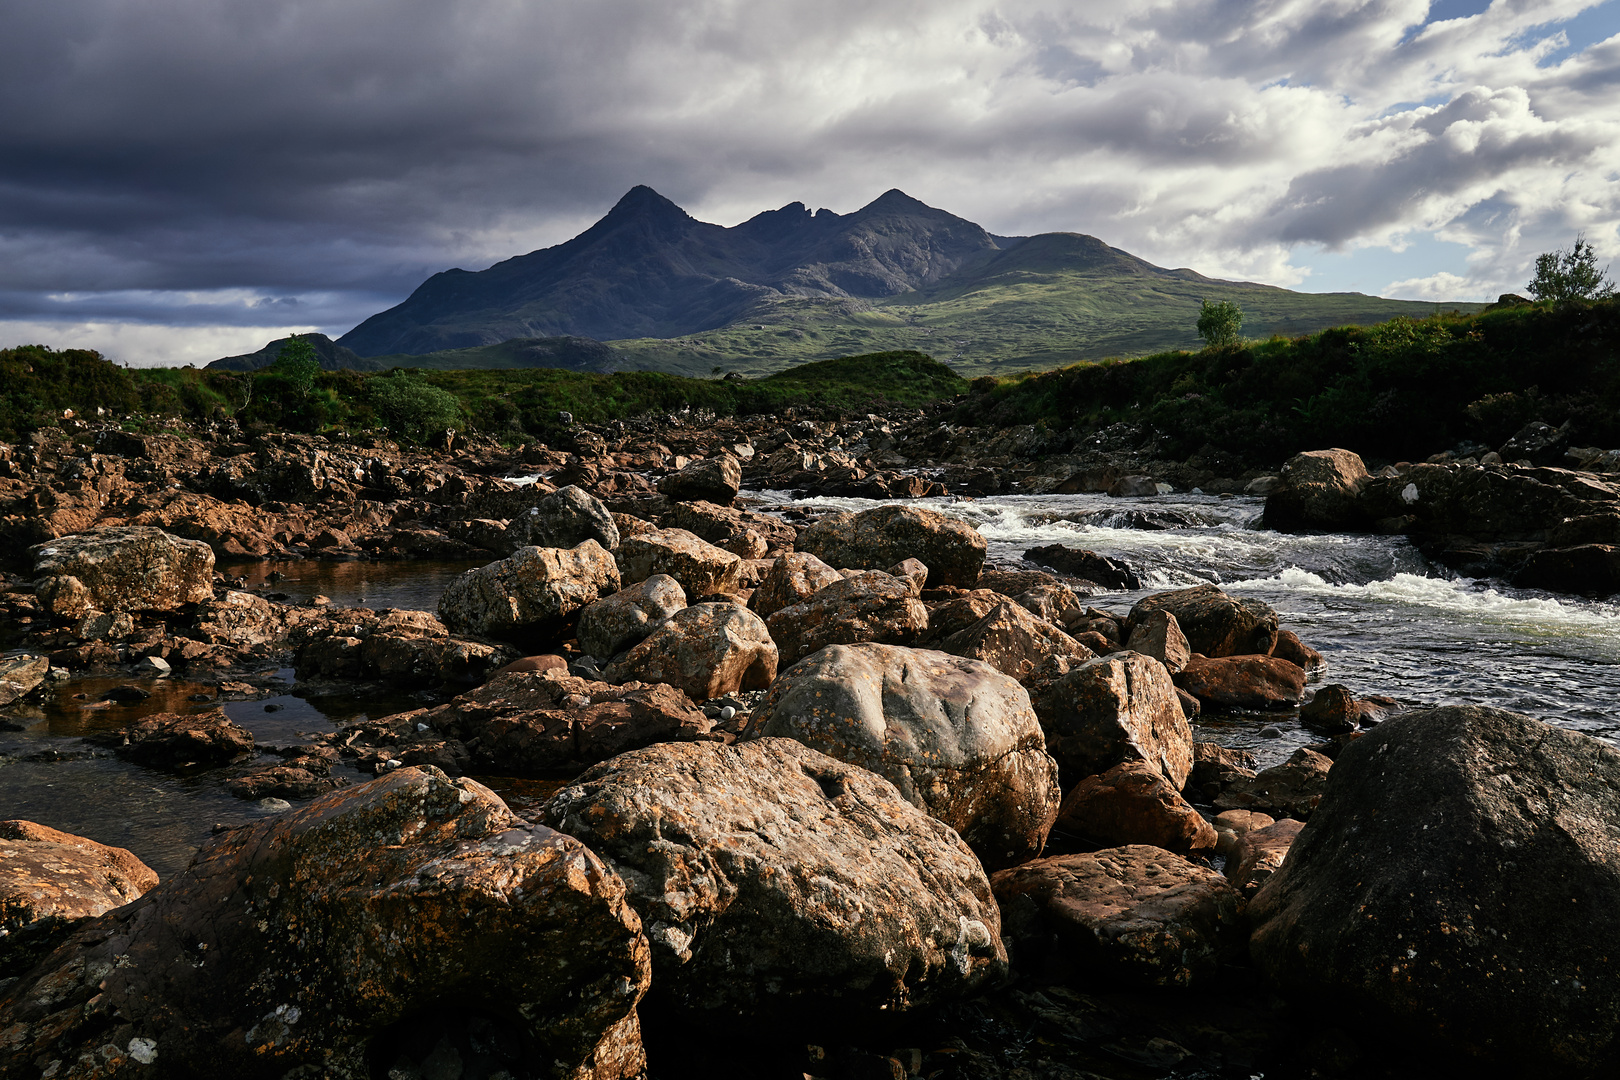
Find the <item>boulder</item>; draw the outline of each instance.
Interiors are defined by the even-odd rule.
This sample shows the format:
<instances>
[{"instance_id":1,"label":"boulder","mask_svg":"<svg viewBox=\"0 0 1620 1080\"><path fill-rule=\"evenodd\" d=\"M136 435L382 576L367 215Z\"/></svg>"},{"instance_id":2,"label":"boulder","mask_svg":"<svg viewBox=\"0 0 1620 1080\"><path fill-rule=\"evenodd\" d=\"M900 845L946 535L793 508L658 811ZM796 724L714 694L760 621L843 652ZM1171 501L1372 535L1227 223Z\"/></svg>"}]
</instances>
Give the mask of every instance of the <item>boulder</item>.
<instances>
[{"instance_id":1,"label":"boulder","mask_svg":"<svg viewBox=\"0 0 1620 1080\"><path fill-rule=\"evenodd\" d=\"M593 540L604 549L611 551L619 546L620 536L612 514L601 501L580 487L569 485L541 497L531 506L515 515L508 523L504 537L507 551L527 546L546 548L573 549L586 540Z\"/></svg>"},{"instance_id":2,"label":"boulder","mask_svg":"<svg viewBox=\"0 0 1620 1080\"><path fill-rule=\"evenodd\" d=\"M154 713L126 728L97 733L87 738L92 744L113 747L119 755L144 766L171 771L200 766L205 767L222 765L243 754L252 752L255 745L252 733L230 720L220 708L196 714Z\"/></svg>"},{"instance_id":3,"label":"boulder","mask_svg":"<svg viewBox=\"0 0 1620 1080\"><path fill-rule=\"evenodd\" d=\"M1082 663L1034 698L1034 707L1046 734L1048 751L1067 769L1082 777L1102 772L1124 761L1141 760L1156 768L1178 790L1185 784L1193 764L1191 732L1167 671L1155 659L1130 652L1118 652Z\"/></svg>"},{"instance_id":4,"label":"boulder","mask_svg":"<svg viewBox=\"0 0 1620 1080\"><path fill-rule=\"evenodd\" d=\"M1139 623L1133 623L1126 645L1129 650L1155 658L1173 675L1180 672L1187 664L1191 656L1191 648L1173 613L1162 609L1147 612Z\"/></svg>"},{"instance_id":5,"label":"boulder","mask_svg":"<svg viewBox=\"0 0 1620 1080\"><path fill-rule=\"evenodd\" d=\"M1391 716L1403 711L1403 707L1393 699L1381 696L1357 697L1341 684L1326 684L1317 689L1313 698L1300 709L1300 720L1304 726L1327 735L1336 735L1353 731L1362 726L1374 726Z\"/></svg>"},{"instance_id":6,"label":"boulder","mask_svg":"<svg viewBox=\"0 0 1620 1080\"><path fill-rule=\"evenodd\" d=\"M734 603L700 603L679 610L604 671L605 680L615 683L634 681L669 683L699 702L741 691L766 689L777 674L778 650L763 620L746 608Z\"/></svg>"},{"instance_id":7,"label":"boulder","mask_svg":"<svg viewBox=\"0 0 1620 1080\"><path fill-rule=\"evenodd\" d=\"M1249 751L1226 748L1212 742L1198 741L1193 746L1194 767L1183 790L1189 797L1210 805L1229 787L1246 783L1255 777L1258 761Z\"/></svg>"},{"instance_id":8,"label":"boulder","mask_svg":"<svg viewBox=\"0 0 1620 1080\"><path fill-rule=\"evenodd\" d=\"M451 1045L481 1030L489 1053L511 1073L583 1080L619 1080L639 1075L645 1066L636 1007L649 983L648 947L619 877L578 840L516 818L493 792L469 780L450 780L433 768L401 768L378 780L326 795L308 806L221 833L206 843L188 867L132 903L90 922L0 999L0 1074L98 1076L317 1076L356 1080L377 1075L421 1075L404 1046L423 1034L430 1050L439 1031Z\"/></svg>"},{"instance_id":9,"label":"boulder","mask_svg":"<svg viewBox=\"0 0 1620 1080\"><path fill-rule=\"evenodd\" d=\"M1261 709L1284 708L1299 704L1303 700L1306 681L1306 674L1291 662L1272 656L1248 655L1231 655L1214 658L1195 655L1174 678L1175 685L1198 699L1201 704L1234 709Z\"/></svg>"},{"instance_id":10,"label":"boulder","mask_svg":"<svg viewBox=\"0 0 1620 1080\"><path fill-rule=\"evenodd\" d=\"M1358 454L1342 449L1305 451L1294 456L1283 466L1278 484L1267 496L1264 520L1271 528L1283 530L1355 531L1364 521L1364 511L1357 500L1371 477Z\"/></svg>"},{"instance_id":11,"label":"boulder","mask_svg":"<svg viewBox=\"0 0 1620 1080\"><path fill-rule=\"evenodd\" d=\"M739 587L743 560L738 556L708 543L689 532L679 529L663 529L642 533L622 540L616 556L622 581L629 583L642 581L657 574L666 574L678 582L690 599L718 593L735 593Z\"/></svg>"},{"instance_id":12,"label":"boulder","mask_svg":"<svg viewBox=\"0 0 1620 1080\"><path fill-rule=\"evenodd\" d=\"M1304 826L1304 822L1292 819L1284 819L1260 828L1248 830L1237 839L1228 857L1226 877L1246 900L1252 899L1262 886L1281 866L1292 844Z\"/></svg>"},{"instance_id":13,"label":"boulder","mask_svg":"<svg viewBox=\"0 0 1620 1080\"><path fill-rule=\"evenodd\" d=\"M795 527L776 517L701 501L674 502L660 517L661 527L687 530L705 541L730 550L735 545L746 543L745 537L752 533L768 548L792 548L796 541L797 531Z\"/></svg>"},{"instance_id":14,"label":"boulder","mask_svg":"<svg viewBox=\"0 0 1620 1080\"><path fill-rule=\"evenodd\" d=\"M777 557L749 600L749 607L764 619L778 611L808 599L822 588L842 579L841 575L814 555L804 552L793 552Z\"/></svg>"},{"instance_id":15,"label":"boulder","mask_svg":"<svg viewBox=\"0 0 1620 1080\"><path fill-rule=\"evenodd\" d=\"M881 506L855 514L833 514L800 531L797 549L810 552L837 568L878 569L889 567L913 557L928 566L930 584L972 588L978 579L986 553L986 540L972 525L960 519L917 506Z\"/></svg>"},{"instance_id":16,"label":"boulder","mask_svg":"<svg viewBox=\"0 0 1620 1080\"><path fill-rule=\"evenodd\" d=\"M1208 984L1223 964L1240 958L1246 935L1240 898L1219 873L1154 846L1135 845L1041 859L993 874L992 885L1001 908L1005 933L1019 965L1038 968L1041 957L1066 959L1079 974L1106 986L1183 987Z\"/></svg>"},{"instance_id":17,"label":"boulder","mask_svg":"<svg viewBox=\"0 0 1620 1080\"><path fill-rule=\"evenodd\" d=\"M946 638L976 623L1002 603L1015 602L1005 595L986 589L976 589L971 591L957 591L948 599L925 602L928 612L927 630L922 641L934 647Z\"/></svg>"},{"instance_id":18,"label":"boulder","mask_svg":"<svg viewBox=\"0 0 1620 1080\"><path fill-rule=\"evenodd\" d=\"M1212 823L1217 835L1216 853L1228 859L1240 840L1249 833L1275 824L1275 819L1269 815L1253 811L1239 810L1229 810L1216 814Z\"/></svg>"},{"instance_id":19,"label":"boulder","mask_svg":"<svg viewBox=\"0 0 1620 1080\"><path fill-rule=\"evenodd\" d=\"M1603 597L1620 593L1620 544L1603 544L1595 543L1562 548L1546 549L1531 553L1524 565L1514 576L1514 582L1522 587Z\"/></svg>"},{"instance_id":20,"label":"boulder","mask_svg":"<svg viewBox=\"0 0 1620 1080\"><path fill-rule=\"evenodd\" d=\"M166 611L212 598L213 551L202 541L179 539L155 527L104 527L31 547L38 596L45 609L59 617L77 619L91 614L151 610Z\"/></svg>"},{"instance_id":21,"label":"boulder","mask_svg":"<svg viewBox=\"0 0 1620 1080\"><path fill-rule=\"evenodd\" d=\"M217 598L199 604L194 628L197 639L210 644L226 645L241 649L279 643L287 628L285 609L278 607L262 597L249 593L232 590Z\"/></svg>"},{"instance_id":22,"label":"boulder","mask_svg":"<svg viewBox=\"0 0 1620 1080\"><path fill-rule=\"evenodd\" d=\"M1038 618L1061 627L1070 618L1083 614L1086 606L1072 589L1061 583L1054 582L1039 584L1017 593L1013 599Z\"/></svg>"},{"instance_id":23,"label":"boulder","mask_svg":"<svg viewBox=\"0 0 1620 1080\"><path fill-rule=\"evenodd\" d=\"M1085 778L1064 797L1058 816L1057 827L1105 846L1147 844L1182 855L1213 850L1218 838L1215 830L1154 767L1140 760L1122 762L1105 772Z\"/></svg>"},{"instance_id":24,"label":"boulder","mask_svg":"<svg viewBox=\"0 0 1620 1080\"><path fill-rule=\"evenodd\" d=\"M1232 597L1214 585L1206 584L1191 588L1155 594L1139 601L1133 606L1129 621L1133 628L1153 611L1164 610L1173 614L1192 651L1211 657L1245 654L1269 655L1275 646L1278 634L1278 620L1275 612L1262 601Z\"/></svg>"},{"instance_id":25,"label":"boulder","mask_svg":"<svg viewBox=\"0 0 1620 1080\"><path fill-rule=\"evenodd\" d=\"M544 645L559 636L578 611L620 587L620 576L613 557L594 540L586 540L571 549L525 547L510 557L470 571L451 582L438 603L439 616L451 631L506 640L522 645Z\"/></svg>"},{"instance_id":26,"label":"boulder","mask_svg":"<svg viewBox=\"0 0 1620 1080\"><path fill-rule=\"evenodd\" d=\"M585 654L605 660L641 642L666 620L687 606L687 597L679 582L666 574L657 574L594 602L581 611L576 631L579 648Z\"/></svg>"},{"instance_id":27,"label":"boulder","mask_svg":"<svg viewBox=\"0 0 1620 1080\"><path fill-rule=\"evenodd\" d=\"M910 644L918 639L928 627L928 613L923 603L913 595L910 582L879 571L866 571L825 586L807 600L774 612L767 620L770 636L779 645L781 665L787 666L829 645L868 641L889 644Z\"/></svg>"},{"instance_id":28,"label":"boulder","mask_svg":"<svg viewBox=\"0 0 1620 1080\"><path fill-rule=\"evenodd\" d=\"M1344 750L1318 811L1251 904L1253 958L1262 971L1289 995L1409 1031L1513 1076L1612 1076L1620 1046L1620 981L1613 959L1620 954L1620 754L1607 742L1501 710L1461 705L1407 714L1385 723Z\"/></svg>"},{"instance_id":29,"label":"boulder","mask_svg":"<svg viewBox=\"0 0 1620 1080\"><path fill-rule=\"evenodd\" d=\"M736 458L729 454L723 453L714 457L691 462L683 468L660 479L656 487L660 493L675 501L702 501L726 506L736 498L742 484L742 469Z\"/></svg>"},{"instance_id":30,"label":"boulder","mask_svg":"<svg viewBox=\"0 0 1620 1080\"><path fill-rule=\"evenodd\" d=\"M1218 810L1241 809L1268 811L1280 816L1308 819L1321 801L1333 760L1303 746L1294 752L1285 762L1260 771L1251 778L1234 777L1231 782L1224 784L1213 803Z\"/></svg>"},{"instance_id":31,"label":"boulder","mask_svg":"<svg viewBox=\"0 0 1620 1080\"><path fill-rule=\"evenodd\" d=\"M42 684L51 667L49 657L27 654L0 658L0 708L9 705L31 692Z\"/></svg>"},{"instance_id":32,"label":"boulder","mask_svg":"<svg viewBox=\"0 0 1620 1080\"><path fill-rule=\"evenodd\" d=\"M823 753L873 771L893 783L905 799L955 829L988 867L1008 866L1040 854L1060 799L1056 763L1045 753L1043 736L1025 691L1012 678L979 661L929 651L872 643L830 646L804 659L779 676L758 711L763 735L794 738Z\"/></svg>"},{"instance_id":33,"label":"boulder","mask_svg":"<svg viewBox=\"0 0 1620 1080\"><path fill-rule=\"evenodd\" d=\"M1294 632L1279 628L1277 641L1270 654L1295 664L1308 674L1323 667L1325 660L1321 653L1302 642Z\"/></svg>"},{"instance_id":34,"label":"boulder","mask_svg":"<svg viewBox=\"0 0 1620 1080\"><path fill-rule=\"evenodd\" d=\"M1070 548L1058 543L1025 550L1022 557L1040 565L1049 566L1061 573L1093 582L1105 588L1123 590L1135 590L1143 587L1139 575L1124 562L1087 550Z\"/></svg>"},{"instance_id":35,"label":"boulder","mask_svg":"<svg viewBox=\"0 0 1620 1080\"><path fill-rule=\"evenodd\" d=\"M867 1018L880 1011L898 1015L971 995L1003 978L1006 968L998 911L978 859L952 829L908 803L886 780L787 738L765 738L738 744L667 744L630 752L590 769L546 804L543 820L604 856L624 877L653 947L656 1004L677 1013L790 1027Z\"/></svg>"},{"instance_id":36,"label":"boulder","mask_svg":"<svg viewBox=\"0 0 1620 1080\"><path fill-rule=\"evenodd\" d=\"M158 884L158 875L129 851L22 820L0 821L0 985L9 977L21 975L85 921L128 903Z\"/></svg>"},{"instance_id":37,"label":"boulder","mask_svg":"<svg viewBox=\"0 0 1620 1080\"><path fill-rule=\"evenodd\" d=\"M983 661L1001 672L1021 681L1030 675L1042 660L1050 656L1070 656L1089 660L1094 654L1059 628L1041 620L1017 603L1003 601L979 620L944 639L938 647L943 651L955 655Z\"/></svg>"}]
</instances>

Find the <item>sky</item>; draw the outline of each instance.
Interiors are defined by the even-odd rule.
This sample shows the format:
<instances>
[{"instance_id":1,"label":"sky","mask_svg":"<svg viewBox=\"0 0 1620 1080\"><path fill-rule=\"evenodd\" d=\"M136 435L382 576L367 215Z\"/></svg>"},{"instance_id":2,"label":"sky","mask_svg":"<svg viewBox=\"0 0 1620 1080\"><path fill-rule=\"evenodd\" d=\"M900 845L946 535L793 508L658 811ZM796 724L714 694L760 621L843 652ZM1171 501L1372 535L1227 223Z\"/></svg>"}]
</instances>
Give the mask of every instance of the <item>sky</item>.
<instances>
[{"instance_id":1,"label":"sky","mask_svg":"<svg viewBox=\"0 0 1620 1080\"><path fill-rule=\"evenodd\" d=\"M0 344L92 348L132 366L201 364L297 331L338 334L401 300L429 274L454 266L472 270L576 236L636 184L648 184L700 219L728 225L793 201L850 213L892 187L1007 236L1057 230L1088 233L1158 264L1310 291L1349 290L1430 301L1488 300L1525 286L1536 254L1569 246L1580 233L1620 271L1620 0L816 0L10 0L0 12Z\"/></svg>"}]
</instances>

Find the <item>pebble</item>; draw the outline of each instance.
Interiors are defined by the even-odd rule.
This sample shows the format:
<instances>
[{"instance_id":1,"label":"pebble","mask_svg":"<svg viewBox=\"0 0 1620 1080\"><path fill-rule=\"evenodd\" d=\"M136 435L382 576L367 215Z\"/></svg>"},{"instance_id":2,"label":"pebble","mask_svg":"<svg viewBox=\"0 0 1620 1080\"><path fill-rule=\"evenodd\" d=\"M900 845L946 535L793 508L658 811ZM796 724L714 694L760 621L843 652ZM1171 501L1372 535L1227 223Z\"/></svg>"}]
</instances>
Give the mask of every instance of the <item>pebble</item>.
<instances>
[{"instance_id":1,"label":"pebble","mask_svg":"<svg viewBox=\"0 0 1620 1080\"><path fill-rule=\"evenodd\" d=\"M1269 738L1273 739L1282 737L1283 733L1281 729L1274 725L1268 725L1260 730L1259 735L1263 738Z\"/></svg>"},{"instance_id":2,"label":"pebble","mask_svg":"<svg viewBox=\"0 0 1620 1080\"><path fill-rule=\"evenodd\" d=\"M719 719L722 721L728 721L734 718L738 712L733 706L725 706L719 710Z\"/></svg>"},{"instance_id":3,"label":"pebble","mask_svg":"<svg viewBox=\"0 0 1620 1080\"><path fill-rule=\"evenodd\" d=\"M259 800L258 805L263 809L275 811L283 811L291 808L291 803L283 799L271 797L267 797Z\"/></svg>"}]
</instances>

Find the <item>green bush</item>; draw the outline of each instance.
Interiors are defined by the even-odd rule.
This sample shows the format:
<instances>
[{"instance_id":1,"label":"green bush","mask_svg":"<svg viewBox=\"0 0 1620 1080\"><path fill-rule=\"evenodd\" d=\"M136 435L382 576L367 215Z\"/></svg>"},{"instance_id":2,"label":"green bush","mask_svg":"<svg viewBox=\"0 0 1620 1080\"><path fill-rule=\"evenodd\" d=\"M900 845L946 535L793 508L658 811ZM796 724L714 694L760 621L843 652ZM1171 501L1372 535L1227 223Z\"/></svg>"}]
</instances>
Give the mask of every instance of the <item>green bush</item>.
<instances>
[{"instance_id":1,"label":"green bush","mask_svg":"<svg viewBox=\"0 0 1620 1080\"><path fill-rule=\"evenodd\" d=\"M1237 345L1243 320L1243 314L1238 304L1232 301L1214 302L1205 299L1201 305L1200 314L1196 325L1197 331L1209 347Z\"/></svg>"},{"instance_id":2,"label":"green bush","mask_svg":"<svg viewBox=\"0 0 1620 1080\"><path fill-rule=\"evenodd\" d=\"M389 375L371 378L365 386L369 402L379 418L394 432L419 443L447 430L463 428L466 417L456 396L430 384L420 377L399 369Z\"/></svg>"}]
</instances>

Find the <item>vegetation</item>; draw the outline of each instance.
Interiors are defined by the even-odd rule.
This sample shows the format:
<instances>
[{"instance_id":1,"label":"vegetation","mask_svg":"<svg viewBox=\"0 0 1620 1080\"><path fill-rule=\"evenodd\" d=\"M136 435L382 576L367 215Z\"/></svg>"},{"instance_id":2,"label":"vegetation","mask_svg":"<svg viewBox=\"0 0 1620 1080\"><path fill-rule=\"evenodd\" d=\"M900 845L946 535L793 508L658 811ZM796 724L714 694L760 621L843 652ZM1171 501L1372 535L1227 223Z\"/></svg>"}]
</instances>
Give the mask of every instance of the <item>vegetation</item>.
<instances>
[{"instance_id":1,"label":"vegetation","mask_svg":"<svg viewBox=\"0 0 1620 1080\"><path fill-rule=\"evenodd\" d=\"M1196 324L1197 333L1211 348L1237 345L1244 315L1239 305L1232 301L1214 301L1204 300L1201 305L1200 314Z\"/></svg>"},{"instance_id":2,"label":"vegetation","mask_svg":"<svg viewBox=\"0 0 1620 1080\"><path fill-rule=\"evenodd\" d=\"M1596 253L1582 235L1578 235L1570 250L1557 249L1537 257L1534 277L1527 287L1532 297L1539 301L1598 300L1613 297L1616 291L1614 283L1608 279L1607 268L1599 270L1596 264Z\"/></svg>"}]
</instances>

